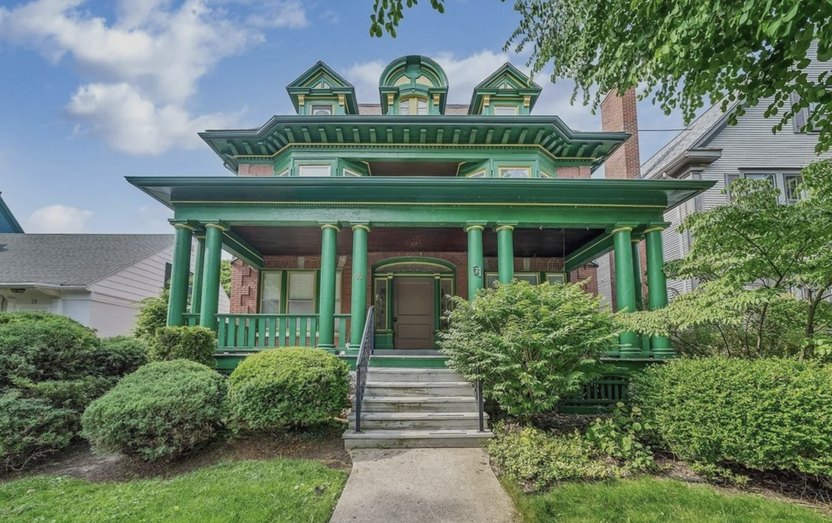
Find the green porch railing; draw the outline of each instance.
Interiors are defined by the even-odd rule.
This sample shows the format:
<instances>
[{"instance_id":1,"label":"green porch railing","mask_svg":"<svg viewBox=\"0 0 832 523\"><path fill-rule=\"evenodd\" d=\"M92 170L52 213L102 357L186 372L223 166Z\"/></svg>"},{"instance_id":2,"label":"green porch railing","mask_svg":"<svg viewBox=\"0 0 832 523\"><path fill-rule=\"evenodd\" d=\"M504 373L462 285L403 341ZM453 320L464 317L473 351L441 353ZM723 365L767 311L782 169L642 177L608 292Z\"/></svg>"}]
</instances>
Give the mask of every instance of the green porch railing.
<instances>
[{"instance_id":1,"label":"green porch railing","mask_svg":"<svg viewBox=\"0 0 832 523\"><path fill-rule=\"evenodd\" d=\"M217 338L219 351L236 350L259 350L280 347L315 347L317 343L319 320L318 314L217 314L218 323ZM349 314L336 314L335 319L335 345L342 348L348 340Z\"/></svg>"},{"instance_id":2,"label":"green porch railing","mask_svg":"<svg viewBox=\"0 0 832 523\"><path fill-rule=\"evenodd\" d=\"M199 313L184 313L183 315L184 325L189 326L199 326Z\"/></svg>"}]
</instances>

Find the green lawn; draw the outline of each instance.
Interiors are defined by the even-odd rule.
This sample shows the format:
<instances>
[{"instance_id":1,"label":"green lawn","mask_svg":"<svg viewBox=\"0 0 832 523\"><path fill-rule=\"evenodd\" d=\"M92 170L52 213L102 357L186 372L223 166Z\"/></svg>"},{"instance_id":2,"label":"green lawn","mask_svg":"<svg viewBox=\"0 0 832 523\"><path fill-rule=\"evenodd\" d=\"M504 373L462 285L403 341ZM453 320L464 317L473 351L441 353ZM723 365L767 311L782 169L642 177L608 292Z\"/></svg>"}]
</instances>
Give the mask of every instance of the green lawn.
<instances>
[{"instance_id":1,"label":"green lawn","mask_svg":"<svg viewBox=\"0 0 832 523\"><path fill-rule=\"evenodd\" d=\"M766 523L775 522L827 522L831 520L813 510L785 502L767 499L759 495L726 493L707 485L693 485L669 479L640 478L599 483L567 483L556 487L548 493L535 495L524 495L511 485L506 485L526 522L654 522L658 523L717 522L733 523L754 522Z\"/></svg>"},{"instance_id":2,"label":"green lawn","mask_svg":"<svg viewBox=\"0 0 832 523\"><path fill-rule=\"evenodd\" d=\"M86 522L111 521L288 522L328 522L345 483L346 474L312 461L278 459L270 461L247 461L227 463L205 468L170 479L137 480L123 483L96 483L54 476L43 476L0 484L0 522L31 521Z\"/></svg>"}]
</instances>

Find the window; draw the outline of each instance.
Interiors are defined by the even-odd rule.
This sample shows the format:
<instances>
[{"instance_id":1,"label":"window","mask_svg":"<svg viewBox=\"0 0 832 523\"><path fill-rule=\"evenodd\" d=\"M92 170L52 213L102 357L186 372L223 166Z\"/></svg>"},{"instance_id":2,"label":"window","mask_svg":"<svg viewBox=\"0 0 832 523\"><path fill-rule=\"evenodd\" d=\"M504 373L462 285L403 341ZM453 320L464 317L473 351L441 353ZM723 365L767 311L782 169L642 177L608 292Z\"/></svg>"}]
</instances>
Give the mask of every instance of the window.
<instances>
[{"instance_id":1,"label":"window","mask_svg":"<svg viewBox=\"0 0 832 523\"><path fill-rule=\"evenodd\" d=\"M315 314L315 272L304 271L302 272L289 272L287 282L287 307L286 312L289 314Z\"/></svg>"},{"instance_id":2,"label":"window","mask_svg":"<svg viewBox=\"0 0 832 523\"><path fill-rule=\"evenodd\" d=\"M312 105L311 110L312 115L333 115L332 105Z\"/></svg>"},{"instance_id":3,"label":"window","mask_svg":"<svg viewBox=\"0 0 832 523\"><path fill-rule=\"evenodd\" d=\"M799 186L802 181L801 175L797 174L784 174L783 179L783 185L784 187L783 194L787 203L795 203L801 198L801 194L799 190Z\"/></svg>"},{"instance_id":4,"label":"window","mask_svg":"<svg viewBox=\"0 0 832 523\"><path fill-rule=\"evenodd\" d=\"M780 199L781 203L794 203L800 199L801 195L798 187L802 180L798 171L761 171L748 171L737 174L726 174L725 178L726 190L729 200L734 199L731 195L730 187L733 181L741 178L767 181L780 191Z\"/></svg>"},{"instance_id":5,"label":"window","mask_svg":"<svg viewBox=\"0 0 832 523\"><path fill-rule=\"evenodd\" d=\"M480 170L468 175L467 177L474 178L484 178L485 176L485 170Z\"/></svg>"},{"instance_id":6,"label":"window","mask_svg":"<svg viewBox=\"0 0 832 523\"><path fill-rule=\"evenodd\" d=\"M551 284L561 284L566 283L566 273L546 273L546 281Z\"/></svg>"},{"instance_id":7,"label":"window","mask_svg":"<svg viewBox=\"0 0 832 523\"><path fill-rule=\"evenodd\" d=\"M283 271L262 271L262 278L261 301L260 313L267 314L279 314L281 311L281 297L282 275Z\"/></svg>"},{"instance_id":8,"label":"window","mask_svg":"<svg viewBox=\"0 0 832 523\"><path fill-rule=\"evenodd\" d=\"M539 274L534 272L515 272L514 277L515 280L526 281L534 285L539 284ZM486 287L492 287L499 281L499 277L498 273L486 273L485 284Z\"/></svg>"},{"instance_id":9,"label":"window","mask_svg":"<svg viewBox=\"0 0 832 523\"><path fill-rule=\"evenodd\" d=\"M511 105L493 105L493 115L503 116L516 115L518 114L517 110L517 106Z\"/></svg>"},{"instance_id":10,"label":"window","mask_svg":"<svg viewBox=\"0 0 832 523\"><path fill-rule=\"evenodd\" d=\"M360 177L362 175L354 171L345 168L343 172L344 172L344 176Z\"/></svg>"},{"instance_id":11,"label":"window","mask_svg":"<svg viewBox=\"0 0 832 523\"><path fill-rule=\"evenodd\" d=\"M502 167L499 169L500 177L503 178L530 178L530 167Z\"/></svg>"},{"instance_id":12,"label":"window","mask_svg":"<svg viewBox=\"0 0 832 523\"><path fill-rule=\"evenodd\" d=\"M375 293L373 299L375 320L375 329L380 331L388 329L387 318L387 306L388 280L385 278L377 278L375 281Z\"/></svg>"},{"instance_id":13,"label":"window","mask_svg":"<svg viewBox=\"0 0 832 523\"><path fill-rule=\"evenodd\" d=\"M428 115L428 109L427 100L423 98L412 96L400 100L399 109L399 114L406 115L414 114L417 115Z\"/></svg>"},{"instance_id":14,"label":"window","mask_svg":"<svg viewBox=\"0 0 832 523\"><path fill-rule=\"evenodd\" d=\"M331 165L300 165L299 168L299 176L308 177L326 177L331 175Z\"/></svg>"},{"instance_id":15,"label":"window","mask_svg":"<svg viewBox=\"0 0 832 523\"><path fill-rule=\"evenodd\" d=\"M538 171L539 177L542 178L551 178L553 177L549 174L543 171Z\"/></svg>"},{"instance_id":16,"label":"window","mask_svg":"<svg viewBox=\"0 0 832 523\"><path fill-rule=\"evenodd\" d=\"M287 168L278 173L277 176L288 176L289 174L289 169Z\"/></svg>"}]
</instances>

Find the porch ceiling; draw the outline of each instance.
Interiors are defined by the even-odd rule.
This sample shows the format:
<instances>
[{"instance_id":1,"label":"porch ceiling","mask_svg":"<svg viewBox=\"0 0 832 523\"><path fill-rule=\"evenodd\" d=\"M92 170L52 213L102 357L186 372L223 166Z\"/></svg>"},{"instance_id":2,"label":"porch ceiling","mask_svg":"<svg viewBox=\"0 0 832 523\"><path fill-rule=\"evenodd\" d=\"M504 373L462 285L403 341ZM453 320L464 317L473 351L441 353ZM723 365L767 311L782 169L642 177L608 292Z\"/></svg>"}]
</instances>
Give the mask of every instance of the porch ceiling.
<instances>
[{"instance_id":1,"label":"porch ceiling","mask_svg":"<svg viewBox=\"0 0 832 523\"><path fill-rule=\"evenodd\" d=\"M368 251L373 252L467 252L467 236L461 228L415 228L393 228L379 227L372 230L368 238ZM320 229L315 227L288 227L234 226L233 231L241 238L257 249L264 256L286 255L291 256L315 256L320 254L321 236ZM577 249L604 234L603 229L543 229L517 228L514 234L514 254L519 257L566 257ZM337 251L338 255L350 255L352 251L352 232L347 229L338 234ZM488 257L497 256L496 232L487 229L483 236L484 255Z\"/></svg>"}]
</instances>

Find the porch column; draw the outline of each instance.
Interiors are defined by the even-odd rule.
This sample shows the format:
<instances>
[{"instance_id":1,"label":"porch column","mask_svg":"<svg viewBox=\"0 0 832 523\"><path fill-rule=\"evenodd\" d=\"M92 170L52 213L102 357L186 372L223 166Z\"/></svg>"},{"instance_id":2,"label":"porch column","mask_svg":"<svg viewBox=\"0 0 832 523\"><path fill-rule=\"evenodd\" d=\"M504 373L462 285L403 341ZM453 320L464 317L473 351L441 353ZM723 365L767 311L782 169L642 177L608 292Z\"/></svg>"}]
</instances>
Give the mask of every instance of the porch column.
<instances>
[{"instance_id":1,"label":"porch column","mask_svg":"<svg viewBox=\"0 0 832 523\"><path fill-rule=\"evenodd\" d=\"M663 271L663 242L662 235L663 227L654 227L646 230L647 269L648 289L648 310L655 310L665 307L668 301L666 277ZM668 338L663 336L653 336L650 341L653 354L655 358L664 358L673 357L675 353Z\"/></svg>"},{"instance_id":2,"label":"porch column","mask_svg":"<svg viewBox=\"0 0 832 523\"><path fill-rule=\"evenodd\" d=\"M336 247L337 233L339 229L338 225L333 223L321 224L322 236L322 246L320 268L320 283L318 347L330 350L334 349L334 322L337 254Z\"/></svg>"},{"instance_id":3,"label":"porch column","mask_svg":"<svg viewBox=\"0 0 832 523\"><path fill-rule=\"evenodd\" d=\"M204 235L195 236L196 244L193 279L192 281L191 314L199 314L202 301L202 280L204 269L205 239Z\"/></svg>"},{"instance_id":4,"label":"porch column","mask_svg":"<svg viewBox=\"0 0 832 523\"><path fill-rule=\"evenodd\" d=\"M636 304L634 278L633 253L631 238L632 227L626 226L616 227L612 232L614 243L615 266L616 303L618 311L632 312L636 310ZM641 350L635 333L626 331L619 334L620 353L621 357L637 357Z\"/></svg>"},{"instance_id":5,"label":"porch column","mask_svg":"<svg viewBox=\"0 0 832 523\"><path fill-rule=\"evenodd\" d=\"M514 225L500 225L496 228L498 248L498 276L499 282L504 284L509 283L513 280L514 276L513 234Z\"/></svg>"},{"instance_id":6,"label":"porch column","mask_svg":"<svg viewBox=\"0 0 832 523\"><path fill-rule=\"evenodd\" d=\"M635 310L639 311L644 310L643 293L642 272L640 258L640 239L631 238L633 269L633 276L635 303ZM644 355L649 352L649 339L636 333L636 344L639 348L640 352Z\"/></svg>"},{"instance_id":7,"label":"porch column","mask_svg":"<svg viewBox=\"0 0 832 523\"><path fill-rule=\"evenodd\" d=\"M190 261L193 227L186 223L174 223L174 245L167 315L167 326L178 326L183 325L184 321L183 315L186 311L188 294L188 282L190 271Z\"/></svg>"},{"instance_id":8,"label":"porch column","mask_svg":"<svg viewBox=\"0 0 832 523\"><path fill-rule=\"evenodd\" d=\"M352 267L351 310L350 350L357 351L361 343L367 313L367 299L366 292L367 288L368 256L367 244L368 240L369 226L365 224L356 224L352 226L353 236Z\"/></svg>"},{"instance_id":9,"label":"porch column","mask_svg":"<svg viewBox=\"0 0 832 523\"><path fill-rule=\"evenodd\" d=\"M223 234L228 228L219 223L208 223L204 225L206 230L205 243L205 249L202 280L202 293L199 325L216 330L219 296L220 274L221 268L222 238Z\"/></svg>"},{"instance_id":10,"label":"porch column","mask_svg":"<svg viewBox=\"0 0 832 523\"><path fill-rule=\"evenodd\" d=\"M482 240L484 224L468 224L465 229L468 241L467 256L468 272L467 276L468 280L468 300L473 300L477 292L484 287L484 265Z\"/></svg>"}]
</instances>

